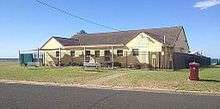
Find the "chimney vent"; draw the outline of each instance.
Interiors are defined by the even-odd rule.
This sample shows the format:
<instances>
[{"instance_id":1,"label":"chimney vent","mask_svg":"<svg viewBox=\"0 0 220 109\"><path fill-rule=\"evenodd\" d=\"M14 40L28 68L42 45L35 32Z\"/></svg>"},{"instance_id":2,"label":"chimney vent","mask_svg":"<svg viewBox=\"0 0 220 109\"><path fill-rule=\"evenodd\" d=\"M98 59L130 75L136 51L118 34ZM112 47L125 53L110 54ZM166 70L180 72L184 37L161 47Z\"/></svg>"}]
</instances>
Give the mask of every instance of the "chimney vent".
<instances>
[{"instance_id":1,"label":"chimney vent","mask_svg":"<svg viewBox=\"0 0 220 109\"><path fill-rule=\"evenodd\" d=\"M163 41L164 45L166 42L166 36L164 34Z\"/></svg>"}]
</instances>

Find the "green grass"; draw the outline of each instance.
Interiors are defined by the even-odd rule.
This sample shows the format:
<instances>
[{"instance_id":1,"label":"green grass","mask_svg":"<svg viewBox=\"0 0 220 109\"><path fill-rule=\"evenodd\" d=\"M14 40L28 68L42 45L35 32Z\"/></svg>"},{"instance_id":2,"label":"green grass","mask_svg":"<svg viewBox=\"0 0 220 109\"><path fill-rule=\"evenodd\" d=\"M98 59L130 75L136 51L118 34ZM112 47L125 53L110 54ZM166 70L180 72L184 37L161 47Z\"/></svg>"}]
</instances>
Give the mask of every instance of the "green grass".
<instances>
[{"instance_id":1,"label":"green grass","mask_svg":"<svg viewBox=\"0 0 220 109\"><path fill-rule=\"evenodd\" d=\"M188 81L188 70L173 71L169 70L170 71L160 71L138 70L128 70L124 69L112 70L88 71L83 70L79 67L69 67L59 68L37 67L22 67L15 63L5 62L0 62L0 79L15 80L24 80L29 81L48 82L60 83L71 84L91 84L89 83L100 85L112 86L131 87L154 88L180 90L197 91L220 92L220 67L204 68L200 70L200 81ZM108 77L119 73L123 73L122 75L114 78Z\"/></svg>"},{"instance_id":2,"label":"green grass","mask_svg":"<svg viewBox=\"0 0 220 109\"><path fill-rule=\"evenodd\" d=\"M134 87L151 88L170 89L179 90L198 91L218 92L220 92L220 68L206 68L200 70L200 81L189 81L188 78L188 70L172 71L153 71L135 70L131 70L127 71L127 75L122 76L118 78L107 81L102 85L106 85L115 86Z\"/></svg>"},{"instance_id":3,"label":"green grass","mask_svg":"<svg viewBox=\"0 0 220 109\"><path fill-rule=\"evenodd\" d=\"M92 80L107 76L113 74L110 72L105 73L101 71L85 71L83 70L79 67L72 67L56 68L38 67L22 67L15 63L0 63L0 79L17 80L35 81L46 82L64 83L71 84L71 83L74 84L75 83L84 84L91 80Z\"/></svg>"}]
</instances>

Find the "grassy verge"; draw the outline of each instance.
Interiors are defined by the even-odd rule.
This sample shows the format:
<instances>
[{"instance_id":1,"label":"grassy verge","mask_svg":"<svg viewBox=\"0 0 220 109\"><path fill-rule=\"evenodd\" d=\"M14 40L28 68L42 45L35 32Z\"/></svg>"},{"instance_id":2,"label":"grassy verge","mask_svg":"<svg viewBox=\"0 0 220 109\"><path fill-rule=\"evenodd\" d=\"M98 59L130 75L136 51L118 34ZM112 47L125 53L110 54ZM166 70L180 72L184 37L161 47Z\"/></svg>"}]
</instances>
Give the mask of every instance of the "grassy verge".
<instances>
[{"instance_id":1,"label":"grassy verge","mask_svg":"<svg viewBox=\"0 0 220 109\"><path fill-rule=\"evenodd\" d=\"M30 68L22 67L14 63L7 63L3 62L5 63L0 63L0 79L17 80L35 81L44 82L50 82L70 84L90 84L111 86L132 87L151 88L172 89L177 90L200 91L216 92L220 92L220 67L205 68L200 70L200 81L193 82L188 80L188 70L172 71L160 71L138 70L127 70L123 69L115 70L88 71L85 71L78 67L51 68L41 67L36 68L34 67ZM118 74L121 73L122 75Z\"/></svg>"}]
</instances>

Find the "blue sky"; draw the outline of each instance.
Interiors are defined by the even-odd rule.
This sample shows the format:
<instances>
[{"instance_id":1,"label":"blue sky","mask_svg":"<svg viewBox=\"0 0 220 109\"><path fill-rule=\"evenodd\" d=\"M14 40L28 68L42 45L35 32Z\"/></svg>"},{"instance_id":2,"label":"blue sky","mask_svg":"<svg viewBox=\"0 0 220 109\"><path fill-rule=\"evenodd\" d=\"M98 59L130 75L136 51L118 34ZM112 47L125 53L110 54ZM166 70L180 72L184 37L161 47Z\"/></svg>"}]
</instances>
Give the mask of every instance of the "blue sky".
<instances>
[{"instance_id":1,"label":"blue sky","mask_svg":"<svg viewBox=\"0 0 220 109\"><path fill-rule=\"evenodd\" d=\"M60 8L67 10L73 14L87 18L112 27L118 28L121 30L138 29L156 27L174 26L179 25L184 26L186 31L188 40L190 45L191 51L199 50L203 50L206 55L212 57L220 57L220 48L219 44L220 40L220 0L206 0L202 1L198 0L41 0L43 1ZM29 49L41 47L52 35L69 37L82 29L83 29L90 33L97 32L108 32L113 30L106 29L95 25L86 23L78 19L70 17L41 5L33 0L0 0L0 50L0 57L17 57L19 49Z\"/></svg>"}]
</instances>

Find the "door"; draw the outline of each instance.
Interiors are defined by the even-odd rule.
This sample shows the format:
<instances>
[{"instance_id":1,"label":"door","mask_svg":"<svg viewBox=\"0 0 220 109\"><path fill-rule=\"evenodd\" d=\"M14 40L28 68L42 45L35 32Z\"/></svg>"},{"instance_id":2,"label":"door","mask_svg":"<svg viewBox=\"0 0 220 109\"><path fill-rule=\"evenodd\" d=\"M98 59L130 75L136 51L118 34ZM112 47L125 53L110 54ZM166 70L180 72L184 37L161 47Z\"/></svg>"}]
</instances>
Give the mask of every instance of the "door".
<instances>
[{"instance_id":1,"label":"door","mask_svg":"<svg viewBox=\"0 0 220 109\"><path fill-rule=\"evenodd\" d=\"M156 56L157 58L156 54L152 54L152 67L155 68L157 67L157 61Z\"/></svg>"},{"instance_id":2,"label":"door","mask_svg":"<svg viewBox=\"0 0 220 109\"><path fill-rule=\"evenodd\" d=\"M160 54L157 52L150 52L149 55L149 65L154 68L159 68L160 64L159 60L160 62Z\"/></svg>"}]
</instances>

